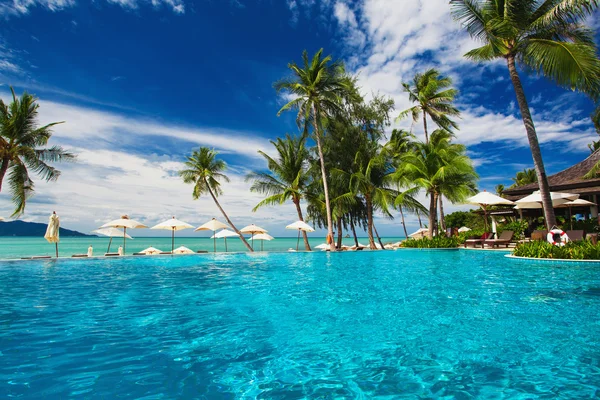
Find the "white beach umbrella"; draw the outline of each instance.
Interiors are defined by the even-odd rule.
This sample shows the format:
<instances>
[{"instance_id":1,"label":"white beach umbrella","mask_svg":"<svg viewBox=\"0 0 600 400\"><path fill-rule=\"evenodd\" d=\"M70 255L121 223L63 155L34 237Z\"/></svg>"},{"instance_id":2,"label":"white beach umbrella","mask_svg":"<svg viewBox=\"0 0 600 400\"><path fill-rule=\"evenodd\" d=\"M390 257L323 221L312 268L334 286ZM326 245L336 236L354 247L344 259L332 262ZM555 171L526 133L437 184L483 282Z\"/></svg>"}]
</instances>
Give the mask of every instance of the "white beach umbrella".
<instances>
[{"instance_id":1,"label":"white beach umbrella","mask_svg":"<svg viewBox=\"0 0 600 400\"><path fill-rule=\"evenodd\" d=\"M125 234L124 231L116 228L110 227L106 228L102 228L92 231L92 233L96 233L105 236L110 237L107 253L110 253L110 249L113 237L123 237L123 236L127 239L133 240L133 239L129 234Z\"/></svg>"},{"instance_id":2,"label":"white beach umbrella","mask_svg":"<svg viewBox=\"0 0 600 400\"><path fill-rule=\"evenodd\" d=\"M464 226L458 229L459 234L460 233L471 231L471 229L465 226Z\"/></svg>"},{"instance_id":3,"label":"white beach umbrella","mask_svg":"<svg viewBox=\"0 0 600 400\"><path fill-rule=\"evenodd\" d=\"M4 221L4 218L2 217L0 217L0 221Z\"/></svg>"},{"instance_id":4,"label":"white beach umbrella","mask_svg":"<svg viewBox=\"0 0 600 400\"><path fill-rule=\"evenodd\" d=\"M119 219L111 221L101 226L101 228L113 227L116 228L123 228L123 252L125 252L126 246L125 240L125 236L127 229L134 229L147 228L147 226L137 221L130 219L126 214Z\"/></svg>"},{"instance_id":5,"label":"white beach umbrella","mask_svg":"<svg viewBox=\"0 0 600 400\"><path fill-rule=\"evenodd\" d=\"M467 203L472 204L479 205L483 209L484 213L484 223L487 230L488 225L487 220L487 207L495 205L514 205L515 203L511 201L484 190L484 191L477 194L471 197L467 198Z\"/></svg>"},{"instance_id":6,"label":"white beach umbrella","mask_svg":"<svg viewBox=\"0 0 600 400\"><path fill-rule=\"evenodd\" d=\"M330 250L331 245L324 243L321 244L317 246L315 246L315 249L324 250Z\"/></svg>"},{"instance_id":7,"label":"white beach umbrella","mask_svg":"<svg viewBox=\"0 0 600 400\"><path fill-rule=\"evenodd\" d=\"M161 253L162 251L158 249L151 246L151 247L145 249L139 252L148 255L152 255Z\"/></svg>"},{"instance_id":8,"label":"white beach umbrella","mask_svg":"<svg viewBox=\"0 0 600 400\"><path fill-rule=\"evenodd\" d=\"M424 237L428 234L428 229L426 228L420 228L420 229L413 233L408 236L415 239L420 239Z\"/></svg>"},{"instance_id":9,"label":"white beach umbrella","mask_svg":"<svg viewBox=\"0 0 600 400\"><path fill-rule=\"evenodd\" d=\"M194 228L193 226L182 221L178 220L173 216L172 218L165 221L154 226L149 229L155 229L170 230L172 234L172 253L174 249L174 235L175 231Z\"/></svg>"},{"instance_id":10,"label":"white beach umbrella","mask_svg":"<svg viewBox=\"0 0 600 400\"><path fill-rule=\"evenodd\" d=\"M181 246L171 252L174 254L195 254L194 251L184 246Z\"/></svg>"},{"instance_id":11,"label":"white beach umbrella","mask_svg":"<svg viewBox=\"0 0 600 400\"><path fill-rule=\"evenodd\" d=\"M596 204L592 202L582 199L578 199L564 203L558 207L569 207L570 225L571 230L573 229L572 212L572 208L575 207L588 207L595 206Z\"/></svg>"},{"instance_id":12,"label":"white beach umbrella","mask_svg":"<svg viewBox=\"0 0 600 400\"><path fill-rule=\"evenodd\" d=\"M253 247L254 234L256 234L267 233L268 231L254 224L252 224L245 227L240 230L241 233L251 234L252 236L252 249Z\"/></svg>"},{"instance_id":13,"label":"white beach umbrella","mask_svg":"<svg viewBox=\"0 0 600 400\"><path fill-rule=\"evenodd\" d=\"M536 191L531 194L521 199L516 201L517 209L533 209L542 208L542 199L540 191ZM550 195L553 207L556 207L568 202L575 200L579 198L579 194L575 194L556 192L550 192Z\"/></svg>"},{"instance_id":14,"label":"white beach umbrella","mask_svg":"<svg viewBox=\"0 0 600 400\"><path fill-rule=\"evenodd\" d=\"M49 222L47 228L44 238L50 243L55 243L56 256L58 259L58 244L60 240L59 234L60 224L59 218L55 210L49 218Z\"/></svg>"},{"instance_id":15,"label":"white beach umbrella","mask_svg":"<svg viewBox=\"0 0 600 400\"><path fill-rule=\"evenodd\" d=\"M214 232L220 229L225 229L229 228L229 226L219 221L212 217L211 221L208 222L195 229L195 231L212 231ZM214 252L216 252L216 239L213 235L214 243Z\"/></svg>"},{"instance_id":16,"label":"white beach umbrella","mask_svg":"<svg viewBox=\"0 0 600 400\"><path fill-rule=\"evenodd\" d=\"M266 233L261 233L254 236L255 241L256 240L261 240L261 251L263 251L263 244L265 240L268 241L274 240L274 237Z\"/></svg>"},{"instance_id":17,"label":"white beach umbrella","mask_svg":"<svg viewBox=\"0 0 600 400\"><path fill-rule=\"evenodd\" d=\"M296 251L298 251L299 245L300 233L304 231L305 232L314 232L314 229L303 221L298 221L285 227L285 229L294 230L298 230L297 247Z\"/></svg>"},{"instance_id":18,"label":"white beach umbrella","mask_svg":"<svg viewBox=\"0 0 600 400\"><path fill-rule=\"evenodd\" d=\"M231 231L227 229L224 229L212 236L211 238L215 239L218 238L223 238L224 240L225 246L225 250L227 253L227 238L230 237L238 237L239 239L240 235L238 233Z\"/></svg>"}]
</instances>

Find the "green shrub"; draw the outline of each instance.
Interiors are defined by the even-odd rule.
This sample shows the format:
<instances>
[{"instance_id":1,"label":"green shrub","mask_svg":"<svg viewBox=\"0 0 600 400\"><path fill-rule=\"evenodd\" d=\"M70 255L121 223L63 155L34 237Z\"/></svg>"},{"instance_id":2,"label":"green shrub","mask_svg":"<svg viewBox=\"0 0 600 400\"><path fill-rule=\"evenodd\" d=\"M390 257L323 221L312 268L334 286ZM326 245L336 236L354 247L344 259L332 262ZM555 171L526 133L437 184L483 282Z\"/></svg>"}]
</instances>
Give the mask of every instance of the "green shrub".
<instances>
[{"instance_id":1,"label":"green shrub","mask_svg":"<svg viewBox=\"0 0 600 400\"><path fill-rule=\"evenodd\" d=\"M402 247L411 248L454 248L458 247L459 243L459 237L454 237L436 236L431 239L427 238L417 239L410 239L402 242Z\"/></svg>"},{"instance_id":2,"label":"green shrub","mask_svg":"<svg viewBox=\"0 0 600 400\"><path fill-rule=\"evenodd\" d=\"M513 253L515 256L537 258L569 259L590 260L600 260L600 243L595 245L591 241L585 240L584 241L570 242L563 246L555 246L545 241L536 241L521 243L517 245Z\"/></svg>"}]
</instances>

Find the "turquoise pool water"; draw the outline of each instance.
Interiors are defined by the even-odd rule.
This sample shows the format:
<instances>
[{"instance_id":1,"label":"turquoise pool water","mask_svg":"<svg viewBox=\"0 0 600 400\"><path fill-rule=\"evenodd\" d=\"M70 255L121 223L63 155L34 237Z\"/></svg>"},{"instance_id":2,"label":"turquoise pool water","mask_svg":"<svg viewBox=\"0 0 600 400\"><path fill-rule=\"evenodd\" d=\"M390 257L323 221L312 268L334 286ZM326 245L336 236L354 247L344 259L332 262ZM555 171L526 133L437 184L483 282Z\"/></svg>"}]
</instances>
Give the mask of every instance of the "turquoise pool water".
<instances>
[{"instance_id":1,"label":"turquoise pool water","mask_svg":"<svg viewBox=\"0 0 600 400\"><path fill-rule=\"evenodd\" d=\"M538 263L504 259L503 253L468 251L431 251L405 250L393 252L205 255L174 257L0 262L0 398L207 398L211 399L384 398L484 398L488 399L592 398L600 396L600 278L597 265Z\"/></svg>"}]
</instances>

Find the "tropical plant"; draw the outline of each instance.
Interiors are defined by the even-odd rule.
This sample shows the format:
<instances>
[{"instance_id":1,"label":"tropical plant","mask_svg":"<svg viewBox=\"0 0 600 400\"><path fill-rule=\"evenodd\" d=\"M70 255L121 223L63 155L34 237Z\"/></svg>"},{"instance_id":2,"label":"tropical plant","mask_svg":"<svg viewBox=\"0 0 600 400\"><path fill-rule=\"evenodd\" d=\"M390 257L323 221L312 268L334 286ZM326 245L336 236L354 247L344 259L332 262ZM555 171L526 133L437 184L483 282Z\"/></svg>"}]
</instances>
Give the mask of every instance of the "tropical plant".
<instances>
[{"instance_id":1,"label":"tropical plant","mask_svg":"<svg viewBox=\"0 0 600 400\"><path fill-rule=\"evenodd\" d=\"M545 241L534 241L518 243L514 250L513 255L521 257L539 258L560 259L596 260L600 260L600 243L594 244L588 240L569 242L562 246L556 246Z\"/></svg>"},{"instance_id":2,"label":"tropical plant","mask_svg":"<svg viewBox=\"0 0 600 400\"><path fill-rule=\"evenodd\" d=\"M5 104L0 98L0 192L7 173L9 188L15 208L12 216L16 217L24 213L27 201L34 193L34 183L30 175L31 171L42 179L48 181L56 181L62 173L48 163L70 161L76 158L74 154L65 150L60 145L44 149L52 135L52 127L63 122L51 123L40 127L38 123L38 112L39 106L37 98L25 91L19 99L11 86L12 100L11 104Z\"/></svg>"},{"instance_id":3,"label":"tropical plant","mask_svg":"<svg viewBox=\"0 0 600 400\"><path fill-rule=\"evenodd\" d=\"M505 190L505 186L503 184L499 184L495 186L495 190L497 195L501 197L503 197L503 194Z\"/></svg>"},{"instance_id":4,"label":"tropical plant","mask_svg":"<svg viewBox=\"0 0 600 400\"><path fill-rule=\"evenodd\" d=\"M510 187L513 188L522 186L537 182L537 177L535 169L525 169L522 171L517 172L516 176L512 179L514 183Z\"/></svg>"},{"instance_id":5,"label":"tropical plant","mask_svg":"<svg viewBox=\"0 0 600 400\"><path fill-rule=\"evenodd\" d=\"M400 157L400 162L395 174L396 179L408 180L425 190L430 199L429 212L429 238L437 233L437 210L438 198L450 185L461 186L461 191L472 188L477 175L463 145L451 143L452 134L443 130L437 130L432 133L430 142L426 143L420 142L415 144L415 151L408 152Z\"/></svg>"},{"instance_id":6,"label":"tropical plant","mask_svg":"<svg viewBox=\"0 0 600 400\"><path fill-rule=\"evenodd\" d=\"M459 241L457 237L435 236L433 238L411 239L406 240L401 243L401 247L410 248L432 249L441 248L455 248L459 246Z\"/></svg>"},{"instance_id":7,"label":"tropical plant","mask_svg":"<svg viewBox=\"0 0 600 400\"><path fill-rule=\"evenodd\" d=\"M227 168L226 162L216 157L218 153L214 150L206 147L202 147L197 150L194 150L185 163L185 169L178 172L180 176L185 184L193 184L193 199L196 200L204 194L209 194L224 217L235 232L238 233L241 240L249 251L253 251L252 247L248 244L243 235L236 227L225 212L217 198L222 192L220 180L229 183L229 179L224 173Z\"/></svg>"},{"instance_id":8,"label":"tropical plant","mask_svg":"<svg viewBox=\"0 0 600 400\"><path fill-rule=\"evenodd\" d=\"M325 199L328 234L333 236L333 230L327 176L323 154L322 143L324 133L324 126L328 118L341 114L343 100L352 93L354 93L353 82L347 77L344 66L340 61L332 61L331 56L323 57L323 49L320 49L310 61L306 50L302 54L303 65L299 66L294 61L287 66L292 72L292 76L275 83L274 87L279 92L286 91L294 98L286 104L279 110L278 115L289 110L297 110L297 123L307 133L312 124L313 139L315 139L320 162L323 188Z\"/></svg>"},{"instance_id":9,"label":"tropical plant","mask_svg":"<svg viewBox=\"0 0 600 400\"><path fill-rule=\"evenodd\" d=\"M460 116L459 110L452 104L459 91L451 87L452 83L451 78L441 76L437 70L431 68L423 74L417 73L413 79L412 84L408 83L403 83L404 91L408 93L410 101L417 104L412 107L401 112L397 119L403 119L412 115L413 123L418 121L422 116L425 138L425 143L429 142L427 122L427 115L441 128L448 130L453 128L457 128L457 124L449 116Z\"/></svg>"},{"instance_id":10,"label":"tropical plant","mask_svg":"<svg viewBox=\"0 0 600 400\"><path fill-rule=\"evenodd\" d=\"M253 211L257 211L261 207L282 204L290 200L295 205L299 220L304 221L302 210L300 203L305 194L311 177L307 171L307 162L309 153L305 146L305 139L286 135L285 139L277 138L276 141L271 141L277 152L277 158L272 157L262 151L258 151L266 160L270 173L262 172L253 172L247 175L246 181L252 181L251 191L263 194L267 197L256 205ZM302 232L306 251L311 251L306 232Z\"/></svg>"},{"instance_id":11,"label":"tropical plant","mask_svg":"<svg viewBox=\"0 0 600 400\"><path fill-rule=\"evenodd\" d=\"M450 0L454 18L462 23L464 27L473 38L483 42L483 46L470 51L464 57L480 62L502 59L506 62L528 138L541 193L546 224L549 229L556 224L556 220L550 196L550 191L535 127L517 68L517 62L527 71L534 72L556 82L560 86L584 92L597 98L600 78L600 62L597 56L593 32L581 23L584 17L593 13L598 5L598 0L553 0L537 1L515 0Z\"/></svg>"}]
</instances>

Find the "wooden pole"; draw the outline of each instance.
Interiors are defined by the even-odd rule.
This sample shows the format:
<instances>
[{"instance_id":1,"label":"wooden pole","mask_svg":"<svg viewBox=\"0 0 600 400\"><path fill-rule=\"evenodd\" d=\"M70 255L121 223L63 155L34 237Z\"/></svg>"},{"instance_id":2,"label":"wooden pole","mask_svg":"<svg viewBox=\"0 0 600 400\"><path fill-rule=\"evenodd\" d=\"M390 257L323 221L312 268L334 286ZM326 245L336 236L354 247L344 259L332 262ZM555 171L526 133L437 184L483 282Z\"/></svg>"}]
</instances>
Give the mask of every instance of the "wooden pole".
<instances>
[{"instance_id":1,"label":"wooden pole","mask_svg":"<svg viewBox=\"0 0 600 400\"><path fill-rule=\"evenodd\" d=\"M299 247L299 243L300 235L301 230L299 228L298 233L297 243L297 247L296 251L298 251Z\"/></svg>"}]
</instances>

